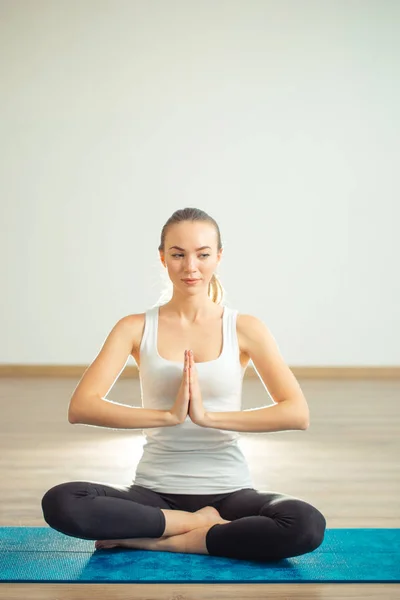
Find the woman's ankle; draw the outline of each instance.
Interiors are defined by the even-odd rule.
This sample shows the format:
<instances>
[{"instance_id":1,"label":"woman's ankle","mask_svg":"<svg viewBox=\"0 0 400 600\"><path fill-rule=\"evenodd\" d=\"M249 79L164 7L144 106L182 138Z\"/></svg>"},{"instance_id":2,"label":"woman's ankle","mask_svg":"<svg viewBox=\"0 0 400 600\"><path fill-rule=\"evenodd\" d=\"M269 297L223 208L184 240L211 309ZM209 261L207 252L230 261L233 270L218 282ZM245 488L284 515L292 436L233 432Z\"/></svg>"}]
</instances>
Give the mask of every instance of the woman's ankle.
<instances>
[{"instance_id":1,"label":"woman's ankle","mask_svg":"<svg viewBox=\"0 0 400 600\"><path fill-rule=\"evenodd\" d=\"M185 511L165 509L161 509L164 514L166 523L164 531L161 537L169 537L185 533L206 525L207 523L205 516L200 513L195 512L195 513Z\"/></svg>"}]
</instances>

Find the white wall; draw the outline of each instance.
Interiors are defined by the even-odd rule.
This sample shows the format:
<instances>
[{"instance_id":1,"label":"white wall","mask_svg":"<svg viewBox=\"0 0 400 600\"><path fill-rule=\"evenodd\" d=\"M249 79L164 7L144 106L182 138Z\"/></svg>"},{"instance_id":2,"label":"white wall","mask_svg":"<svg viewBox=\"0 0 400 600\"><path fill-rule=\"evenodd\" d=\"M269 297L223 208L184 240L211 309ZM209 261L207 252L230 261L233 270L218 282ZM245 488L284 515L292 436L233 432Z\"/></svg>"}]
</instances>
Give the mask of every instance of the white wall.
<instances>
[{"instance_id":1,"label":"white wall","mask_svg":"<svg viewBox=\"0 0 400 600\"><path fill-rule=\"evenodd\" d=\"M158 300L164 281L157 250L162 226L175 209L192 206L208 211L219 223L226 251L218 273L227 291L226 303L262 319L268 325L289 365L400 365L399 203L400 75L400 3L395 0L241 0L129 0L1 0L0 5L0 112L1 258L0 362L10 364L89 364L118 318L145 310Z\"/></svg>"}]
</instances>

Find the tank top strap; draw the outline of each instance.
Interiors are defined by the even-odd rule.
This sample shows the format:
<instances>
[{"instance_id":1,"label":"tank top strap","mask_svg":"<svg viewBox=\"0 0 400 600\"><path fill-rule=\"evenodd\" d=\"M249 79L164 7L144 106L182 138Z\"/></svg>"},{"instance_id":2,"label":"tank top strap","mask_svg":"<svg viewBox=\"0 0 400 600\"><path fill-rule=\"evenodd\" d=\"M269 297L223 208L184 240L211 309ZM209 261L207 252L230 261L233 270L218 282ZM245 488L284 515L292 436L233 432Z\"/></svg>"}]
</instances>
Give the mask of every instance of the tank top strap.
<instances>
[{"instance_id":1,"label":"tank top strap","mask_svg":"<svg viewBox=\"0 0 400 600\"><path fill-rule=\"evenodd\" d=\"M157 317L158 305L150 308L145 311L145 322L141 345L141 349L145 351L147 355L153 354L156 346L157 340Z\"/></svg>"},{"instance_id":2,"label":"tank top strap","mask_svg":"<svg viewBox=\"0 0 400 600\"><path fill-rule=\"evenodd\" d=\"M238 310L227 306L225 306L224 313L224 333L225 337L224 344L226 343L225 351L232 357L238 357L240 350L238 341L236 325L237 321Z\"/></svg>"}]
</instances>

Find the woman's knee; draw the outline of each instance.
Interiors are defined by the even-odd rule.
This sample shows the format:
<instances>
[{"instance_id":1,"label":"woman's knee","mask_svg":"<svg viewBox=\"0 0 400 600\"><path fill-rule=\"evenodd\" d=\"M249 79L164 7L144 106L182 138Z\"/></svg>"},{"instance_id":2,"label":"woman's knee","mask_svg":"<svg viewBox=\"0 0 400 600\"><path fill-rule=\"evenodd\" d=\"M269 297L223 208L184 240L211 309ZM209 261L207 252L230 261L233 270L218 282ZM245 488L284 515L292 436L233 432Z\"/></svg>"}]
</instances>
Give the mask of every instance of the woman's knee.
<instances>
[{"instance_id":1,"label":"woman's knee","mask_svg":"<svg viewBox=\"0 0 400 600\"><path fill-rule=\"evenodd\" d=\"M305 501L295 498L289 498L281 500L273 505L267 505L261 514L271 517L285 529L295 545L294 551L296 551L300 554L310 552L318 548L322 543L324 538L326 527L326 520L324 516L317 508Z\"/></svg>"},{"instance_id":2,"label":"woman's knee","mask_svg":"<svg viewBox=\"0 0 400 600\"><path fill-rule=\"evenodd\" d=\"M73 513L73 505L77 492L80 491L83 496L86 492L82 488L83 483L77 482L66 482L57 485L49 489L42 498L41 504L44 520L53 528L66 533L70 531L72 532L74 528L70 518ZM76 488L79 484L79 490Z\"/></svg>"},{"instance_id":3,"label":"woman's knee","mask_svg":"<svg viewBox=\"0 0 400 600\"><path fill-rule=\"evenodd\" d=\"M304 553L310 552L318 548L322 543L324 538L326 527L326 520L323 514L314 506L299 499L292 502L297 503L293 505L296 522L296 536L301 552Z\"/></svg>"},{"instance_id":4,"label":"woman's knee","mask_svg":"<svg viewBox=\"0 0 400 600\"><path fill-rule=\"evenodd\" d=\"M72 489L75 489L75 485L71 482L65 482L57 485L49 489L43 496L41 501L42 509L44 513L51 512L55 509L59 508L60 505L65 503L66 498L71 495Z\"/></svg>"}]
</instances>

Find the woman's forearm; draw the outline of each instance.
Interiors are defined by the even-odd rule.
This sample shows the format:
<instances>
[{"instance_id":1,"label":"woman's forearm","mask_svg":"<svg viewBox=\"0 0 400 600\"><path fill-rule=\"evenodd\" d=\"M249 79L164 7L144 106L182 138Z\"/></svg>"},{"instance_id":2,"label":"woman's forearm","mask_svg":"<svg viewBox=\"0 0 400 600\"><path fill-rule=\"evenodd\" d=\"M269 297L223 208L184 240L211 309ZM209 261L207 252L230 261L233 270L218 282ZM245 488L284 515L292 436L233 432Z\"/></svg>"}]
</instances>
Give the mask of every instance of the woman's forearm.
<instances>
[{"instance_id":1,"label":"woman's forearm","mask_svg":"<svg viewBox=\"0 0 400 600\"><path fill-rule=\"evenodd\" d=\"M260 408L231 412L207 412L205 427L242 432L274 432L290 430L303 430L308 428L309 422L309 415L302 402L295 400L286 400L280 403Z\"/></svg>"},{"instance_id":2,"label":"woman's forearm","mask_svg":"<svg viewBox=\"0 0 400 600\"><path fill-rule=\"evenodd\" d=\"M117 429L142 429L147 428L172 426L177 424L176 420L168 410L148 409L140 407L134 407L114 402L102 397L94 396L89 399L80 402L80 408L74 413L70 410L68 416L69 422L73 424L82 424Z\"/></svg>"}]
</instances>

